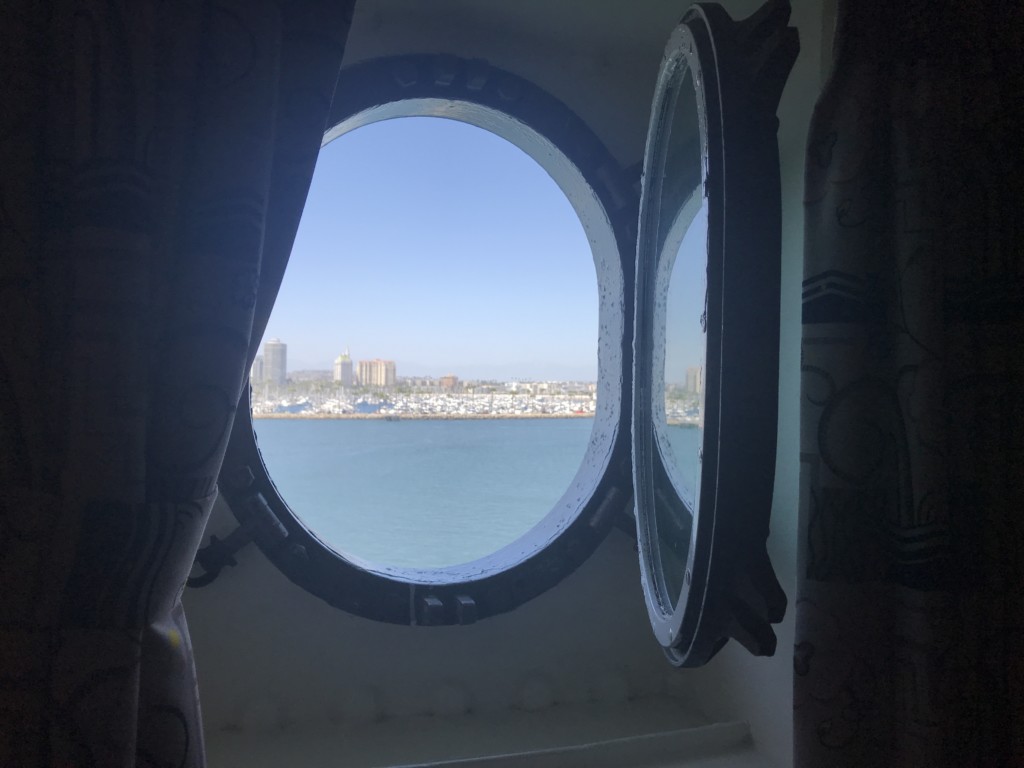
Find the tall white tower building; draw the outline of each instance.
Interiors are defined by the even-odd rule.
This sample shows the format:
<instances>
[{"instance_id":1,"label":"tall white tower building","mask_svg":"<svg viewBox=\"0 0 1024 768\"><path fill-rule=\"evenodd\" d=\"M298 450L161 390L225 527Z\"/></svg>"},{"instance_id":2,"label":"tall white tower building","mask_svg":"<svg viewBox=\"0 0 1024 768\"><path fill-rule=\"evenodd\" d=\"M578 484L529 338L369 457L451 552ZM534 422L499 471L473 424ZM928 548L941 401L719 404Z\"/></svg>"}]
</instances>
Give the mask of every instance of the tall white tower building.
<instances>
[{"instance_id":1,"label":"tall white tower building","mask_svg":"<svg viewBox=\"0 0 1024 768\"><path fill-rule=\"evenodd\" d=\"M347 348L344 353L338 356L334 361L333 380L340 383L344 387L348 388L354 386L354 379L353 364Z\"/></svg>"},{"instance_id":2,"label":"tall white tower building","mask_svg":"<svg viewBox=\"0 0 1024 768\"><path fill-rule=\"evenodd\" d=\"M273 384L284 385L287 378L287 345L276 338L272 338L264 344L263 366L264 381Z\"/></svg>"}]
</instances>

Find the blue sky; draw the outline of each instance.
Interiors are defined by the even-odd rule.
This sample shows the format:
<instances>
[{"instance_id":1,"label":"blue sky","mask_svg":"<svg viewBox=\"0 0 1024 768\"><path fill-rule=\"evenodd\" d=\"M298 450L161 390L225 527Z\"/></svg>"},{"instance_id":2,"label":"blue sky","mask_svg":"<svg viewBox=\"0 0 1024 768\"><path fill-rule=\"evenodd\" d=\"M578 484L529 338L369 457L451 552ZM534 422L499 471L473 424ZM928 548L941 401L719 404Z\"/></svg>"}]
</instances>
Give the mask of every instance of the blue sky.
<instances>
[{"instance_id":1,"label":"blue sky","mask_svg":"<svg viewBox=\"0 0 1024 768\"><path fill-rule=\"evenodd\" d=\"M288 369L326 368L346 346L354 359L395 359L398 376L455 374L463 378L596 379L598 286L591 251L580 221L560 189L541 167L517 147L481 128L441 118L419 117L385 121L358 128L322 149L285 279L264 338L278 337L288 345Z\"/></svg>"}]
</instances>

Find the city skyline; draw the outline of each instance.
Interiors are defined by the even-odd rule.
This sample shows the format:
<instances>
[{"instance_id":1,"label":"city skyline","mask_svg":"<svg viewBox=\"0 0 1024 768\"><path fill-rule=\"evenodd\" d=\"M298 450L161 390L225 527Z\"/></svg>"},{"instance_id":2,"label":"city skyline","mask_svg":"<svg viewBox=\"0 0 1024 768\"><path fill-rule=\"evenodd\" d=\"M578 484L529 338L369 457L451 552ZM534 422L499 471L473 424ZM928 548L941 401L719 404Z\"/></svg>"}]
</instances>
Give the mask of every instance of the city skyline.
<instances>
[{"instance_id":1,"label":"city skyline","mask_svg":"<svg viewBox=\"0 0 1024 768\"><path fill-rule=\"evenodd\" d=\"M446 379L452 383L449 387L459 380L460 376L449 371L440 375L425 374L415 371L398 376L395 361L378 358L362 360L353 360L348 347L336 357L329 368L315 367L292 367L287 365L287 344L275 337L264 344L264 351L256 356L250 371L252 384L270 381L283 385L291 373L322 374L345 387L360 386L393 386L401 380L429 379L438 381L444 387ZM669 366L666 364L666 385L674 384L689 393L702 394L704 386L704 370L702 365L685 367L683 375L675 380L669 374ZM596 379L565 379L545 378L535 379L519 376L505 377L477 377L477 380L508 381L596 381ZM275 359L275 355L281 361L267 366L266 359ZM274 351L268 356L267 351L268 345ZM680 365L678 359L673 366Z\"/></svg>"},{"instance_id":2,"label":"city skyline","mask_svg":"<svg viewBox=\"0 0 1024 768\"><path fill-rule=\"evenodd\" d=\"M336 358L330 368L293 367L287 364L287 353L288 343L274 336L264 343L263 351L257 355L250 370L252 384L263 383L287 384L291 373L320 374L345 387L361 386L380 387L393 387L400 381L419 380L432 380L443 388L452 389L461 381L474 380L449 371L441 375L430 375L414 371L398 376L395 361L378 358L362 360L353 360L348 347ZM588 379L530 379L520 376L493 379L474 379L511 382L518 381L596 381Z\"/></svg>"}]
</instances>

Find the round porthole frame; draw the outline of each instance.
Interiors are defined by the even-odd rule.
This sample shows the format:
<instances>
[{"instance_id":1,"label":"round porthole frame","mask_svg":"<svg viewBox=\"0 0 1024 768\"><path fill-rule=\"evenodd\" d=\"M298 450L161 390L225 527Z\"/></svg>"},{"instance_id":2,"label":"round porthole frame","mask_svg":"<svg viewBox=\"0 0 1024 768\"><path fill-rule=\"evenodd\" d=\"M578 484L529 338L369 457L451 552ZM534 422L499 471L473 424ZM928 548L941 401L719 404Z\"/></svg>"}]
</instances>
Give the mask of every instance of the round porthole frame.
<instances>
[{"instance_id":1,"label":"round porthole frame","mask_svg":"<svg viewBox=\"0 0 1024 768\"><path fill-rule=\"evenodd\" d=\"M752 16L737 23L718 4L697 3L688 10L668 41L655 91L645 154L636 265L633 449L637 530L642 582L653 632L673 665L691 667L705 664L733 637L755 655L773 655L778 641L771 625L782 621L787 601L771 565L766 548L774 484L777 429L781 246L781 201L776 109L799 46L796 30L787 26L790 10L786 0L771 0ZM674 89L686 68L693 72L700 136L702 176L699 186L708 205L705 390L703 456L699 497L692 507L683 500L666 470L654 423L664 392L664 379L655 380L666 332L659 326L655 279L663 256L659 239L660 194ZM688 553L680 585L669 587L663 572L656 510L661 506L689 511L691 525L671 529Z\"/></svg>"},{"instance_id":2,"label":"round porthole frame","mask_svg":"<svg viewBox=\"0 0 1024 768\"><path fill-rule=\"evenodd\" d=\"M324 142L363 125L392 117L428 115L461 120L494 132L525 150L553 176L576 209L589 236L596 227L607 226L605 250L615 252L598 263L599 325L599 393L595 423L581 469L556 507L528 533L489 556L465 564L435 569L400 568L366 562L335 551L305 526L276 489L260 455L247 392L239 404L220 479L220 490L241 525L256 515L279 523L251 526L256 545L290 580L339 609L372 620L409 625L467 624L512 610L556 585L587 559L614 525L630 513L631 473L630 438L634 253L638 204L634 175L622 170L589 127L568 107L529 81L480 61L428 54L373 59L342 70L339 76ZM557 173L579 175L569 190Z\"/></svg>"}]
</instances>

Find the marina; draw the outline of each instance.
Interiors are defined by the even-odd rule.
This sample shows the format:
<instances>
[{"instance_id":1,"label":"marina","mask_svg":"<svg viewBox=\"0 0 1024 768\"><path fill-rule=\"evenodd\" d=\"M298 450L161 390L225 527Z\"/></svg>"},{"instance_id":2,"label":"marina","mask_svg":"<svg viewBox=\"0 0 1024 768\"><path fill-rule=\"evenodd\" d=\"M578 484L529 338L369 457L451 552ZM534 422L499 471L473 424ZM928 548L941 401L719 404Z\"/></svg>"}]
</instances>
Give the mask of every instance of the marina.
<instances>
[{"instance_id":1,"label":"marina","mask_svg":"<svg viewBox=\"0 0 1024 768\"><path fill-rule=\"evenodd\" d=\"M361 394L338 392L314 392L296 396L254 398L252 409L254 418L403 418L462 419L485 418L554 418L593 417L596 407L596 385L583 385L589 388L545 394L526 392L446 393L430 392L415 393Z\"/></svg>"}]
</instances>

